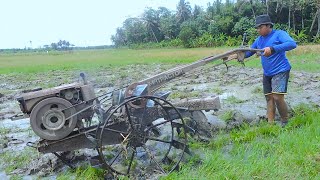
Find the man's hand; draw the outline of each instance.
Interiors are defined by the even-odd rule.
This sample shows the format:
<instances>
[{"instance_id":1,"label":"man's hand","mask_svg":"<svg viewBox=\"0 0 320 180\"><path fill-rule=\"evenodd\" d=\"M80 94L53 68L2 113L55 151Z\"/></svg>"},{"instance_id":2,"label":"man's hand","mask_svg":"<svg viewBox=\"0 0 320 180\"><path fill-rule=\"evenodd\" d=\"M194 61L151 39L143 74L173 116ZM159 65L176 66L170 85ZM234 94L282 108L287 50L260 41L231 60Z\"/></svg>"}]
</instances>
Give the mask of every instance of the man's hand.
<instances>
[{"instance_id":1,"label":"man's hand","mask_svg":"<svg viewBox=\"0 0 320 180\"><path fill-rule=\"evenodd\" d=\"M270 57L268 56L272 55L272 49L270 47L266 47L265 49L264 47L264 51L263 56Z\"/></svg>"}]
</instances>

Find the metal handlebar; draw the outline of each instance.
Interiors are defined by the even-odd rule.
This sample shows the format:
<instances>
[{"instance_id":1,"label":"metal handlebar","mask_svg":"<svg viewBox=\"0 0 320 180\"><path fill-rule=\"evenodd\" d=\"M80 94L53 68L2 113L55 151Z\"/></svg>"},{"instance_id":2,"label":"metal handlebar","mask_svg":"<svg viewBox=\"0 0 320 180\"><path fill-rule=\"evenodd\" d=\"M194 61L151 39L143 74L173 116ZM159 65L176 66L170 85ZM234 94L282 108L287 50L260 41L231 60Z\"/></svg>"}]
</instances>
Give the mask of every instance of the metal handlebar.
<instances>
[{"instance_id":1,"label":"metal handlebar","mask_svg":"<svg viewBox=\"0 0 320 180\"><path fill-rule=\"evenodd\" d=\"M221 59L225 58L233 54L242 53L249 51L254 52L264 52L264 50L263 49L243 48L237 48L232 50L231 50L221 54L207 57L194 62L193 63L174 68L156 75L130 85L128 87L126 90L126 96L131 96L132 94L131 93L136 86L142 84L148 84L148 92L150 93L159 88L171 80L183 75L192 70L196 68L204 65L210 62Z\"/></svg>"}]
</instances>

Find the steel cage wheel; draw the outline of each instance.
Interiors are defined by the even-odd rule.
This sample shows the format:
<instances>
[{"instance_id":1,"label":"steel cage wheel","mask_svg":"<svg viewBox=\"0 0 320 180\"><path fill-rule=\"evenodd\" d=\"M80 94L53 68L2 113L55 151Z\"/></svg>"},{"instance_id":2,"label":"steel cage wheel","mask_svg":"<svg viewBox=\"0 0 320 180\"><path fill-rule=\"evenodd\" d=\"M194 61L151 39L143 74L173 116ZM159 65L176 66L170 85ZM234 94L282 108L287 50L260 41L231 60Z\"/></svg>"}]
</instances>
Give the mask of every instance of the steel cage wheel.
<instances>
[{"instance_id":1,"label":"steel cage wheel","mask_svg":"<svg viewBox=\"0 0 320 180\"><path fill-rule=\"evenodd\" d=\"M142 96L140 97L134 97L127 100L122 103L113 110L106 119L105 123L101 126L100 137L98 134L98 154L99 152L101 162L105 168L122 175L128 175L133 172L145 174L151 171L162 174L167 174L178 168L179 164L182 159L187 147L187 138L184 121L179 111L169 102L158 97L150 96ZM111 145L103 145L103 137L107 134L111 134L112 133L118 133L122 137L119 144ZM109 128L119 121L124 122L125 125L119 132L119 128ZM130 104L137 104L140 102L147 102L145 106L141 108L131 107Z\"/></svg>"}]
</instances>

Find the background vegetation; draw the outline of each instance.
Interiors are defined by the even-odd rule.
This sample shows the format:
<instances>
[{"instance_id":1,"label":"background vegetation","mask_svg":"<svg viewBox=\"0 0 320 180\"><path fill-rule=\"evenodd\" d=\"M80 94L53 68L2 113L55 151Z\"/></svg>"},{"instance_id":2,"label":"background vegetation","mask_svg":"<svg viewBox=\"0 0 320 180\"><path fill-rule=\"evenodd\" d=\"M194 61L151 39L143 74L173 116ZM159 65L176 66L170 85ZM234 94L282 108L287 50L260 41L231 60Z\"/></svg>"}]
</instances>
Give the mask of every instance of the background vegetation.
<instances>
[{"instance_id":1,"label":"background vegetation","mask_svg":"<svg viewBox=\"0 0 320 180\"><path fill-rule=\"evenodd\" d=\"M262 14L269 14L277 29L287 30L290 34L297 42L302 43L312 42L316 43L320 42L319 34L320 30L320 0L238 0L234 1L228 0L224 1L220 0L208 1L207 7L203 8L197 5L191 7L188 1L180 0L175 11L171 11L163 6L157 9L147 8L141 16L129 18L123 22L123 26L118 28L115 35L112 36L112 40L116 47L128 46L132 48L163 47L175 47L179 46L188 47L214 47L223 45L230 46L237 46L241 44L243 34L247 32L249 39L250 44L257 35L254 27L255 21L255 17Z\"/></svg>"}]
</instances>

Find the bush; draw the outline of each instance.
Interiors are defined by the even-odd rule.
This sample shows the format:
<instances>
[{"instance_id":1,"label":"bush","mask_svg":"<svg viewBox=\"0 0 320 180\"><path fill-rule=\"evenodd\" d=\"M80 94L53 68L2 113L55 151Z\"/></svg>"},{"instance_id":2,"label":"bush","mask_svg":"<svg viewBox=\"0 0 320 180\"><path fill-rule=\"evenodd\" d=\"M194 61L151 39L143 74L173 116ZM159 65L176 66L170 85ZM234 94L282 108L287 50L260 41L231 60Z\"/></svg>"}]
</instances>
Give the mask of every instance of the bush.
<instances>
[{"instance_id":1,"label":"bush","mask_svg":"<svg viewBox=\"0 0 320 180\"><path fill-rule=\"evenodd\" d=\"M195 39L196 45L196 47L212 47L213 45L213 37L210 33L206 32L208 33L204 33L201 37Z\"/></svg>"},{"instance_id":2,"label":"bush","mask_svg":"<svg viewBox=\"0 0 320 180\"><path fill-rule=\"evenodd\" d=\"M308 37L306 33L305 34L305 30L301 30L300 32L299 30L297 34L292 31L289 31L290 36L298 43L302 44L307 42L308 41Z\"/></svg>"},{"instance_id":3,"label":"bush","mask_svg":"<svg viewBox=\"0 0 320 180\"><path fill-rule=\"evenodd\" d=\"M320 42L320 35L316 36L315 35L312 39L314 40L311 42L319 44Z\"/></svg>"},{"instance_id":4,"label":"bush","mask_svg":"<svg viewBox=\"0 0 320 180\"><path fill-rule=\"evenodd\" d=\"M233 47L233 46L237 46L241 45L242 39L241 37L243 36L234 37L228 36L226 41L225 44L225 45Z\"/></svg>"},{"instance_id":5,"label":"bush","mask_svg":"<svg viewBox=\"0 0 320 180\"><path fill-rule=\"evenodd\" d=\"M181 30L179 34L179 38L180 38L184 47L188 48L192 47L192 41L195 36L193 33L192 29L190 27L184 26Z\"/></svg>"},{"instance_id":6,"label":"bush","mask_svg":"<svg viewBox=\"0 0 320 180\"><path fill-rule=\"evenodd\" d=\"M178 39L169 40L165 40L158 43L153 42L143 43L135 44L131 44L130 43L129 48L134 49L146 49L159 48L176 47L182 47L183 45L182 41L181 40L177 38Z\"/></svg>"},{"instance_id":7,"label":"bush","mask_svg":"<svg viewBox=\"0 0 320 180\"><path fill-rule=\"evenodd\" d=\"M251 19L247 17L242 17L235 25L232 30L232 33L236 35L241 35L247 31L249 29L253 27L254 27L255 24L254 19Z\"/></svg>"},{"instance_id":8,"label":"bush","mask_svg":"<svg viewBox=\"0 0 320 180\"><path fill-rule=\"evenodd\" d=\"M247 31L246 29L247 36L247 40L248 44L252 44L254 41L259 35L257 31L253 26L251 29L250 27Z\"/></svg>"}]
</instances>

